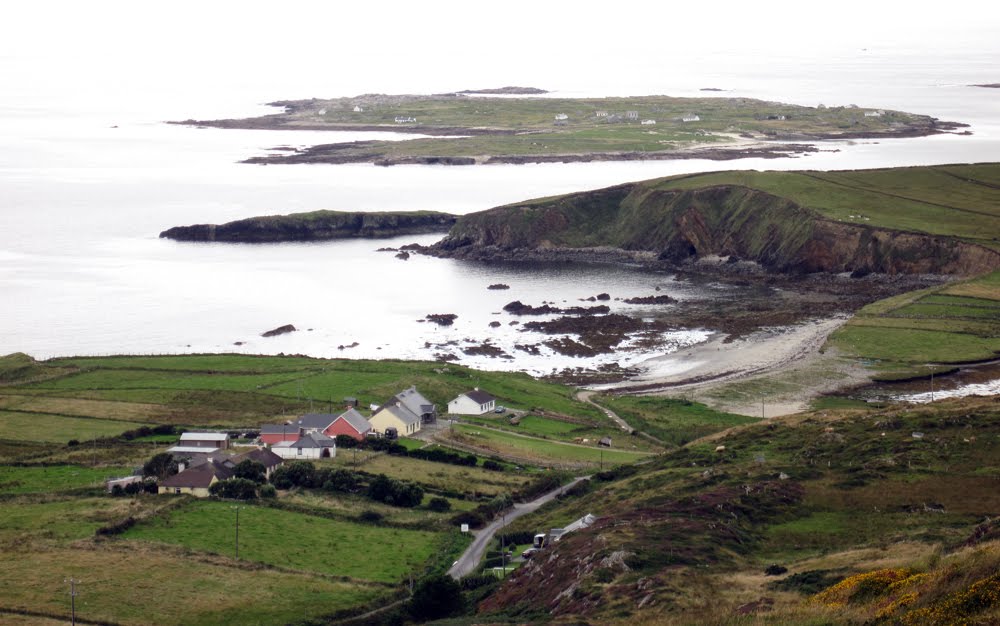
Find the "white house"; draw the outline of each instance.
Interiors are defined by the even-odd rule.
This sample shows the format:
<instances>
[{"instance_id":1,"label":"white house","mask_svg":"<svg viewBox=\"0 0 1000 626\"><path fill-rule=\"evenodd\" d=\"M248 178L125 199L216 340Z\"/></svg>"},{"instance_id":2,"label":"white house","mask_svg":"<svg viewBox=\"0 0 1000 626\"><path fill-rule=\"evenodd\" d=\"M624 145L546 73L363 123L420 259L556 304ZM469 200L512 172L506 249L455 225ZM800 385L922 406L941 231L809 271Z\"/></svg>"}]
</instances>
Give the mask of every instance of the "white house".
<instances>
[{"instance_id":1,"label":"white house","mask_svg":"<svg viewBox=\"0 0 1000 626\"><path fill-rule=\"evenodd\" d=\"M883 110L877 110L875 111L866 111L864 114L865 117L880 117L885 114Z\"/></svg>"},{"instance_id":2,"label":"white house","mask_svg":"<svg viewBox=\"0 0 1000 626\"><path fill-rule=\"evenodd\" d=\"M560 113L560 114L555 115L554 119L557 121L563 121L568 120L568 116L569 115Z\"/></svg>"},{"instance_id":3,"label":"white house","mask_svg":"<svg viewBox=\"0 0 1000 626\"><path fill-rule=\"evenodd\" d=\"M641 125L656 125L656 120L651 119L648 119L641 121Z\"/></svg>"},{"instance_id":4,"label":"white house","mask_svg":"<svg viewBox=\"0 0 1000 626\"><path fill-rule=\"evenodd\" d=\"M395 123L415 123L416 119L410 116L395 116Z\"/></svg>"},{"instance_id":5,"label":"white house","mask_svg":"<svg viewBox=\"0 0 1000 626\"><path fill-rule=\"evenodd\" d=\"M421 417L414 413L403 404L393 404L383 406L369 419L373 432L380 436L386 436L391 429L395 431L397 436L409 436L421 430L422 424Z\"/></svg>"},{"instance_id":6,"label":"white house","mask_svg":"<svg viewBox=\"0 0 1000 626\"><path fill-rule=\"evenodd\" d=\"M637 111L626 111L625 117L629 120L638 120L639 118L639 112Z\"/></svg>"},{"instance_id":7,"label":"white house","mask_svg":"<svg viewBox=\"0 0 1000 626\"><path fill-rule=\"evenodd\" d=\"M700 121L700 117L696 114L691 114L683 117L681 119L682 122L695 122Z\"/></svg>"},{"instance_id":8,"label":"white house","mask_svg":"<svg viewBox=\"0 0 1000 626\"><path fill-rule=\"evenodd\" d=\"M364 110L360 105L356 105L353 109L353 111L359 113L364 111Z\"/></svg>"},{"instance_id":9,"label":"white house","mask_svg":"<svg viewBox=\"0 0 1000 626\"><path fill-rule=\"evenodd\" d=\"M479 415L493 411L495 407L495 398L488 393L477 388L474 390L461 394L448 403L448 411L451 414L462 415Z\"/></svg>"},{"instance_id":10,"label":"white house","mask_svg":"<svg viewBox=\"0 0 1000 626\"><path fill-rule=\"evenodd\" d=\"M598 118L606 118L608 117L608 113L609 112L601 110L603 111L597 111L594 115Z\"/></svg>"},{"instance_id":11,"label":"white house","mask_svg":"<svg viewBox=\"0 0 1000 626\"><path fill-rule=\"evenodd\" d=\"M270 450L276 455L284 459L302 460L309 459L332 458L336 456L336 444L335 440L319 432L307 432L294 442L284 441L273 444Z\"/></svg>"}]
</instances>

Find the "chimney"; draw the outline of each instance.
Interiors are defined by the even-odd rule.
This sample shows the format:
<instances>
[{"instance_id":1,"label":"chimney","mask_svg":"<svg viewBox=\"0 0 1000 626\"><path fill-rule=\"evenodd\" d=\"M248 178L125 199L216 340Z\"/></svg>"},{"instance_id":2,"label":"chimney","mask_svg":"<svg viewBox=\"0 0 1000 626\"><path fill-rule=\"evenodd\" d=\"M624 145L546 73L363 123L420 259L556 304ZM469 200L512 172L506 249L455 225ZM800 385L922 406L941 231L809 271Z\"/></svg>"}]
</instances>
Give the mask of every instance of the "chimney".
<instances>
[{"instance_id":1,"label":"chimney","mask_svg":"<svg viewBox=\"0 0 1000 626\"><path fill-rule=\"evenodd\" d=\"M182 462L178 463L178 473L182 472L184 471L186 467L186 463L185 462Z\"/></svg>"},{"instance_id":2,"label":"chimney","mask_svg":"<svg viewBox=\"0 0 1000 626\"><path fill-rule=\"evenodd\" d=\"M475 388L474 386L474 391L478 391L477 392L479 391L479 387L477 385Z\"/></svg>"}]
</instances>

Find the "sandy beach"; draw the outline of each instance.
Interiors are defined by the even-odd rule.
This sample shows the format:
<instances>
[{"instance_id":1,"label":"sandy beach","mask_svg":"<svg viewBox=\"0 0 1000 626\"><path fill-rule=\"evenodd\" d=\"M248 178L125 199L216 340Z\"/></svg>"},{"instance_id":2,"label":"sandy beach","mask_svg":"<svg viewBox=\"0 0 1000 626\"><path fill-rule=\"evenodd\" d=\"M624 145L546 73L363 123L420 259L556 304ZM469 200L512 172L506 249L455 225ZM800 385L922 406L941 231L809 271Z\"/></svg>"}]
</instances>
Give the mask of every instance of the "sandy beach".
<instances>
[{"instance_id":1,"label":"sandy beach","mask_svg":"<svg viewBox=\"0 0 1000 626\"><path fill-rule=\"evenodd\" d=\"M808 408L810 400L823 393L867 381L865 369L853 361L842 358L832 350L820 351L828 336L848 320L847 315L802 322L794 326L764 329L727 343L722 333L713 336L707 341L672 354L653 358L643 363L645 373L626 382L599 387L603 391L681 397L702 402L721 410L748 415L771 417L799 412Z\"/></svg>"}]
</instances>

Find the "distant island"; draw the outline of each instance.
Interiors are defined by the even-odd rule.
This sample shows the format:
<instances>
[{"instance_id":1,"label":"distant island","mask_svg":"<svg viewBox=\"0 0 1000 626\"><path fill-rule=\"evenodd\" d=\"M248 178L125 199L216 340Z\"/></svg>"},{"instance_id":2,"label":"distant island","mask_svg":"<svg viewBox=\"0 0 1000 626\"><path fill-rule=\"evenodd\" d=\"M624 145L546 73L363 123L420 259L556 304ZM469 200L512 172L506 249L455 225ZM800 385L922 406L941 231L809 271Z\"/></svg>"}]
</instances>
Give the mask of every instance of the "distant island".
<instances>
[{"instance_id":1,"label":"distant island","mask_svg":"<svg viewBox=\"0 0 1000 626\"><path fill-rule=\"evenodd\" d=\"M507 87L473 90L465 90L456 92L460 94L483 95L540 95L550 93L546 90L532 87L505 86Z\"/></svg>"},{"instance_id":2,"label":"distant island","mask_svg":"<svg viewBox=\"0 0 1000 626\"><path fill-rule=\"evenodd\" d=\"M173 227L160 233L159 237L181 241L190 241L250 243L265 243L291 241L316 241L351 238L385 238L404 235L440 232L447 232L458 218L451 214L429 211L368 213L320 210L311 212L285 215L255 217L234 221L219 225L205 224Z\"/></svg>"},{"instance_id":3,"label":"distant island","mask_svg":"<svg viewBox=\"0 0 1000 626\"><path fill-rule=\"evenodd\" d=\"M988 84L976 84L970 85L974 87L987 88L1000 88L1000 83L992 83Z\"/></svg>"},{"instance_id":4,"label":"distant island","mask_svg":"<svg viewBox=\"0 0 1000 626\"><path fill-rule=\"evenodd\" d=\"M692 98L661 96L601 98L510 97L525 94L535 88L505 87L499 89L432 95L401 95L369 94L346 98L279 101L270 103L284 112L246 119L190 120L175 123L207 127L246 129L387 131L425 135L404 141L363 141L332 143L297 149L282 146L265 155L245 159L245 163L266 164L318 163L429 164L458 165L616 160L778 158L815 151L814 142L835 139L918 137L951 131L964 125L906 112L854 106L834 107L809 107L744 98L711 96ZM503 98L480 94L507 94Z\"/></svg>"}]
</instances>

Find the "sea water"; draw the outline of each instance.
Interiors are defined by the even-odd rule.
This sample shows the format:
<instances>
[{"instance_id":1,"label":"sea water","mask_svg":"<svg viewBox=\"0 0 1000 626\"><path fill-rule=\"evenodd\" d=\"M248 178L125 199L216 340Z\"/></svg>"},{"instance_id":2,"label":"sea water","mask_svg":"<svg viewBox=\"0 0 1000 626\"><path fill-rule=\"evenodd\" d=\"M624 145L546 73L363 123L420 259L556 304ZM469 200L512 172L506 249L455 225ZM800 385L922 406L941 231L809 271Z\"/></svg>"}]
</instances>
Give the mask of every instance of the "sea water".
<instances>
[{"instance_id":1,"label":"sea water","mask_svg":"<svg viewBox=\"0 0 1000 626\"><path fill-rule=\"evenodd\" d=\"M36 356L204 352L287 353L364 358L432 358L446 351L470 366L542 372L613 362L628 366L652 355L626 351L591 359L560 357L544 348L538 357L513 348L547 338L522 332L501 307L510 300L571 306L602 291L612 295L611 310L643 314L616 298L666 293L679 298L726 297L726 289L679 283L669 276L621 266L562 265L518 267L411 256L406 262L376 248L437 239L426 234L394 240L256 245L181 243L157 238L170 226L321 209L387 211L430 209L462 214L516 201L674 174L723 169L846 169L999 160L1000 152L999 90L968 86L999 81L1000 55L982 20L967 29L946 29L932 46L904 37L904 45L872 39L869 48L857 37L820 48L767 45L742 54L740 30L727 31L732 40L684 45L627 43L574 60L571 46L585 44L561 33L567 50L539 64L529 51L478 47L479 56L407 54L424 34L405 29L363 54L343 21L334 23L325 43L314 24L282 31L287 17L251 13L244 29L224 29L227 17L212 7L200 20L163 16L192 42L180 47L158 30L115 29L143 9L114 2L123 14L81 12L74 28L60 22L42 27L44 9L27 8L25 30L39 29L53 45L41 45L10 25L0 44L0 331L0 353L23 351ZM207 129L167 124L166 120L250 116L270 111L261 103L279 98L348 96L371 91L424 93L521 83L552 89L560 96L662 94L685 96L752 97L800 104L901 109L970 124L972 135L824 143L821 152L790 159L701 160L484 166L248 165L237 162L273 148L365 139L406 139L401 134ZM462 350L488 339L513 358L468 357ZM669 334L661 353L705 339L708 330ZM421 320L433 313L456 313L455 324L446 328ZM264 339L261 332L290 322L300 331ZM509 283L509 291L487 290L492 283ZM82 11L72 3L55 3L69 12Z\"/></svg>"}]
</instances>

